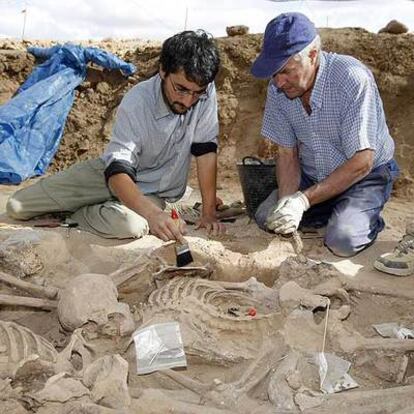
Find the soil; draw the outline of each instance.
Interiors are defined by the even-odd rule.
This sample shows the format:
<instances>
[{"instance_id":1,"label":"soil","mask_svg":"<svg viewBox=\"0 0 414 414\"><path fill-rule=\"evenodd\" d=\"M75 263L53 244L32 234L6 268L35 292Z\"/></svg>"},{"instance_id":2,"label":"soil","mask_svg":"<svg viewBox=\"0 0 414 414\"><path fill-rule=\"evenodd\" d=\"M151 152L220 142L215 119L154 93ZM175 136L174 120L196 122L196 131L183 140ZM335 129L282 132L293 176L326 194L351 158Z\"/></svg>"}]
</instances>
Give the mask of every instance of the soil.
<instances>
[{"instance_id":1,"label":"soil","mask_svg":"<svg viewBox=\"0 0 414 414\"><path fill-rule=\"evenodd\" d=\"M16 223L4 215L5 202L16 187L0 186L0 279L4 272L37 286L64 289L75 276L93 273L110 275L115 282L128 273L125 266L135 269L131 278L117 285L118 301L128 304L136 330L158 322L179 321L188 368L137 375L135 349L130 335L121 331L123 313L116 313L103 318L95 316L75 334L64 330L57 310L1 305L2 295L37 296L7 283L0 283L0 411L14 413L34 412L159 413L324 413L331 412L408 413L414 406L414 340L381 339L372 328L373 324L396 322L413 330L414 277L397 278L374 271L372 264L378 255L391 250L403 235L406 222L413 218L412 201L414 190L413 136L414 102L414 35L373 34L361 29L320 29L324 49L355 56L371 68L378 83L402 173L384 213L386 227L373 246L351 259L336 258L325 248L319 233L302 234L303 250L299 255L293 240L280 238L262 231L244 215L227 225L227 235L213 238L189 224L188 239L198 269L188 273L180 269L169 273L165 268L174 264L174 248L149 235L139 240L107 241L76 230L34 228L32 222ZM260 130L267 83L252 78L248 68L261 47L262 35L245 35L218 39L223 64L217 80L220 116L219 195L227 204L243 198L235 163L249 154L266 158L277 154L275 148L261 139ZM90 66L87 79L77 89L75 102L68 118L62 142L48 172L53 173L79 161L99 155L110 138L115 110L127 90L156 72L160 45L152 42L108 40L85 44L106 49L135 64L139 70L126 80L121 74ZM36 61L24 51L28 44L48 46L53 43L0 41L0 103L7 102L32 69ZM325 351L351 362L349 374L359 385L358 389L323 396L320 391L318 367L310 361L323 348L326 317ZM194 169L189 182L195 190L184 204L191 207L200 198ZM47 354L45 344L31 334L45 339L55 351ZM10 328L11 321L32 331L30 335L21 328ZM77 344L74 350L64 351L72 342ZM68 375L60 377L63 365Z\"/></svg>"}]
</instances>

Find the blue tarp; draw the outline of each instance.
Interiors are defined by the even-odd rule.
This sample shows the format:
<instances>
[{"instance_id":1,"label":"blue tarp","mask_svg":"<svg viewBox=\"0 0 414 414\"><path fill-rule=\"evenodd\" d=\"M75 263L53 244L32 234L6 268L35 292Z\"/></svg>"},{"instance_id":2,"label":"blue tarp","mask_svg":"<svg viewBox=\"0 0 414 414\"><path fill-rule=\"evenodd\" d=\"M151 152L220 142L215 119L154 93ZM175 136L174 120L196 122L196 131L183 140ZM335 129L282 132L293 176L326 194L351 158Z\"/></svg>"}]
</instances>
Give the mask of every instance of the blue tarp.
<instances>
[{"instance_id":1,"label":"blue tarp","mask_svg":"<svg viewBox=\"0 0 414 414\"><path fill-rule=\"evenodd\" d=\"M86 48L70 44L48 48L40 48L32 47L27 50L35 56L48 59L43 63L36 67L26 81L19 89L17 95L8 102L0 107L0 183L7 184L17 184L26 179L35 176L44 174L58 148L63 132L66 119L73 103L75 88L86 78L87 70L87 65L89 61L109 69L120 69L124 75L129 75L135 72L135 66L120 59L111 53L95 48Z\"/></svg>"}]
</instances>

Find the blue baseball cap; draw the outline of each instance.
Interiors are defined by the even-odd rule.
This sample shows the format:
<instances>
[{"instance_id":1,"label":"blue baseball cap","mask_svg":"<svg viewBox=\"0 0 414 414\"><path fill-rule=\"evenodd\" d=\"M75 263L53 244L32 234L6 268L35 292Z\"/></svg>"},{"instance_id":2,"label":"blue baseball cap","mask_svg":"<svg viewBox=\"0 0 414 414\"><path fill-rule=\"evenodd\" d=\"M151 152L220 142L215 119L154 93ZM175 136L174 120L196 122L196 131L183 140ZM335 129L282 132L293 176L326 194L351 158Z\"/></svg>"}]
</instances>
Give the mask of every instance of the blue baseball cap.
<instances>
[{"instance_id":1,"label":"blue baseball cap","mask_svg":"<svg viewBox=\"0 0 414 414\"><path fill-rule=\"evenodd\" d=\"M317 35L316 29L313 23L304 15L300 13L284 13L271 20L266 27L263 40L262 51L256 59L251 68L251 73L258 78L269 78L275 73L282 69L290 57L298 53L313 41Z\"/></svg>"}]
</instances>

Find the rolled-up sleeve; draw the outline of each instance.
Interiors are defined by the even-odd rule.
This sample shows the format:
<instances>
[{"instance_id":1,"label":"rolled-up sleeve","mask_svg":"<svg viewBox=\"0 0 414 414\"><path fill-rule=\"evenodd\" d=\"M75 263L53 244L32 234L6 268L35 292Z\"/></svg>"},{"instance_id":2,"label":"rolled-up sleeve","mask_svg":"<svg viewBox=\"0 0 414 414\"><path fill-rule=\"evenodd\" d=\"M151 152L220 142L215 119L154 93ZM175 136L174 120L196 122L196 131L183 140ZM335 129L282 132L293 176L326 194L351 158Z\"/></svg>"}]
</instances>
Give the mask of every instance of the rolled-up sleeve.
<instances>
[{"instance_id":1,"label":"rolled-up sleeve","mask_svg":"<svg viewBox=\"0 0 414 414\"><path fill-rule=\"evenodd\" d=\"M203 109L200 113L198 122L195 130L196 132L193 139L193 143L205 143L210 142L214 143L218 145L219 124L218 119L218 115L217 98L216 89L214 83L209 86L208 93L208 97L203 100L203 102L198 102L203 104Z\"/></svg>"},{"instance_id":2,"label":"rolled-up sleeve","mask_svg":"<svg viewBox=\"0 0 414 414\"><path fill-rule=\"evenodd\" d=\"M264 137L281 146L292 148L297 145L297 140L293 129L286 116L280 108L280 105L278 101L277 90L271 83L269 83L265 108L261 133Z\"/></svg>"},{"instance_id":3,"label":"rolled-up sleeve","mask_svg":"<svg viewBox=\"0 0 414 414\"><path fill-rule=\"evenodd\" d=\"M129 104L128 96L125 96L118 109L116 115L115 122L113 127L111 140L106 149L102 157L107 167L114 161L121 161L129 164L132 166L136 166L138 162L138 156L140 152L142 143L142 131L139 120L134 114L133 109L137 107Z\"/></svg>"},{"instance_id":4,"label":"rolled-up sleeve","mask_svg":"<svg viewBox=\"0 0 414 414\"><path fill-rule=\"evenodd\" d=\"M371 75L362 69L358 72L353 74L355 81L351 88L346 89L347 99L348 103L344 109L341 124L340 134L345 155L349 159L358 151L366 149L376 150L378 137L378 122L377 105L379 92Z\"/></svg>"}]
</instances>

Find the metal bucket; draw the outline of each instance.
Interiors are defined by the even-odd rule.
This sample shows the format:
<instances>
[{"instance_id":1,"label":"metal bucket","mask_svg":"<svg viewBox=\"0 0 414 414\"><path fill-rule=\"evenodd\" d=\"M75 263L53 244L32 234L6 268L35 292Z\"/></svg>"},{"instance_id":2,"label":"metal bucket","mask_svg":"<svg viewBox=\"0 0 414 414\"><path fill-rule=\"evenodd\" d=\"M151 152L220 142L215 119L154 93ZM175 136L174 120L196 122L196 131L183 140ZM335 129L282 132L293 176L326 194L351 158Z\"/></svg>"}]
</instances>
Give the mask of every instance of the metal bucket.
<instances>
[{"instance_id":1,"label":"metal bucket","mask_svg":"<svg viewBox=\"0 0 414 414\"><path fill-rule=\"evenodd\" d=\"M247 156L242 159L242 161L237 163L237 166L247 213L250 218L254 218L255 213L260 204L269 196L271 192L277 188L276 175L276 170L275 161L268 159L264 160L251 156Z\"/></svg>"}]
</instances>

